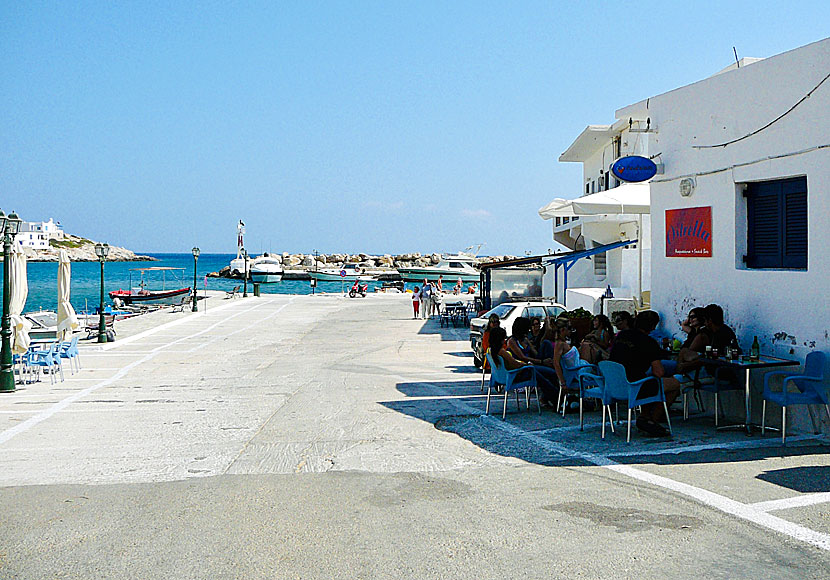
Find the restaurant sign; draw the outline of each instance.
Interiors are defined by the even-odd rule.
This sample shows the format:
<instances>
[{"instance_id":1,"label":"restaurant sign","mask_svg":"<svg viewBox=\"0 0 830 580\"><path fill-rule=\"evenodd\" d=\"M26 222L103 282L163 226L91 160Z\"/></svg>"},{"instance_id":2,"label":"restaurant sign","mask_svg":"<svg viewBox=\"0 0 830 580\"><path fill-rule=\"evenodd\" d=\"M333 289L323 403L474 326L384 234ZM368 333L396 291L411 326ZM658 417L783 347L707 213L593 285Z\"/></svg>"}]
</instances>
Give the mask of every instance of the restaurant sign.
<instances>
[{"instance_id":1,"label":"restaurant sign","mask_svg":"<svg viewBox=\"0 0 830 580\"><path fill-rule=\"evenodd\" d=\"M626 182L642 182L651 179L657 173L657 166L652 160L641 156L625 156L615 161L611 167L611 172L619 179Z\"/></svg>"},{"instance_id":2,"label":"restaurant sign","mask_svg":"<svg viewBox=\"0 0 830 580\"><path fill-rule=\"evenodd\" d=\"M712 221L711 206L666 210L666 257L712 257Z\"/></svg>"}]
</instances>

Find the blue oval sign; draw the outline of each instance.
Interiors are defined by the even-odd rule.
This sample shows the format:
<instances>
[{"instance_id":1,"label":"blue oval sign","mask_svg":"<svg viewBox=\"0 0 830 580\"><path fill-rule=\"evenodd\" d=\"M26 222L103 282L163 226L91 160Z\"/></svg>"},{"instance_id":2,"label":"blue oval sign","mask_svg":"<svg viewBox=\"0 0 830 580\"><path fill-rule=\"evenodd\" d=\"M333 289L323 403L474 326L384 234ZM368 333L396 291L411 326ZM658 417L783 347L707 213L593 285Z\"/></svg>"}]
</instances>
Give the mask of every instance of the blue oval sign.
<instances>
[{"instance_id":1,"label":"blue oval sign","mask_svg":"<svg viewBox=\"0 0 830 580\"><path fill-rule=\"evenodd\" d=\"M656 174L657 170L656 164L650 159L640 156L627 156L619 159L612 165L611 172L619 179L626 182L640 182L649 180Z\"/></svg>"}]
</instances>

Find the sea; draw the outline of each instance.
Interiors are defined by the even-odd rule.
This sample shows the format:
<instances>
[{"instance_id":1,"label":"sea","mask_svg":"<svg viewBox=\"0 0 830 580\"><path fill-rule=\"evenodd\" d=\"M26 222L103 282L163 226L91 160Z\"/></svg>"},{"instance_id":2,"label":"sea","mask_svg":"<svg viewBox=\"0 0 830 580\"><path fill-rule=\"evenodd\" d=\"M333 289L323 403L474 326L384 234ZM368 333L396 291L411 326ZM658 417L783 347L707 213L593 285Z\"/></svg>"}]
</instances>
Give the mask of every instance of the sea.
<instances>
[{"instance_id":1,"label":"sea","mask_svg":"<svg viewBox=\"0 0 830 580\"><path fill-rule=\"evenodd\" d=\"M194 274L194 259L192 254L160 253L156 254L145 254L157 259L153 261L105 262L104 274L105 304L111 304L107 293L114 290L137 287L141 280L141 273L135 269L161 266L179 268L184 270L165 272L164 277L158 272L145 273L146 288L150 290L169 289L193 286ZM43 310L57 311L57 262L28 262L27 267L28 295L24 312ZM100 262L72 262L71 267L70 301L77 312L94 310L100 302ZM241 280L205 277L209 273L216 272L229 265L235 254L203 254L199 256L196 268L196 277L198 290L231 290L236 286L242 284ZM311 294L313 290L308 280L286 280L276 283L260 285L261 294ZM328 282L320 281L314 291L318 293L341 293L344 287L342 282ZM382 284L369 281L369 292ZM248 292L252 293L253 288L249 280ZM350 288L350 283L346 283L345 289ZM0 284L0 297L2 294L2 284Z\"/></svg>"}]
</instances>

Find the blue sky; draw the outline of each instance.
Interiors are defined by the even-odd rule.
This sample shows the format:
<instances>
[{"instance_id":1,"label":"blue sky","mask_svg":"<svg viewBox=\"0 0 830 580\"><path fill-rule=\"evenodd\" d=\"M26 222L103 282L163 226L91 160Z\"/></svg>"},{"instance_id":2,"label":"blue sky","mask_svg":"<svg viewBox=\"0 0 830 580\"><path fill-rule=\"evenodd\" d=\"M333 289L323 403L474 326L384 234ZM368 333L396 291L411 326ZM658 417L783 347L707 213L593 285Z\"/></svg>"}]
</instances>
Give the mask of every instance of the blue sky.
<instances>
[{"instance_id":1,"label":"blue sky","mask_svg":"<svg viewBox=\"0 0 830 580\"><path fill-rule=\"evenodd\" d=\"M195 244L207 252L234 252L236 220L246 221L249 249L297 252L367 251L381 253L452 251L484 241L484 254L539 252L553 246L549 225L535 211L554 197L575 197L579 194L581 166L556 160L587 124L612 122L617 108L704 78L733 62L732 47L742 56L768 57L827 37L830 15L825 2L511 2L137 2L4 2L0 8L0 105L0 206L31 220L56 218L72 233L142 251L186 252Z\"/></svg>"}]
</instances>

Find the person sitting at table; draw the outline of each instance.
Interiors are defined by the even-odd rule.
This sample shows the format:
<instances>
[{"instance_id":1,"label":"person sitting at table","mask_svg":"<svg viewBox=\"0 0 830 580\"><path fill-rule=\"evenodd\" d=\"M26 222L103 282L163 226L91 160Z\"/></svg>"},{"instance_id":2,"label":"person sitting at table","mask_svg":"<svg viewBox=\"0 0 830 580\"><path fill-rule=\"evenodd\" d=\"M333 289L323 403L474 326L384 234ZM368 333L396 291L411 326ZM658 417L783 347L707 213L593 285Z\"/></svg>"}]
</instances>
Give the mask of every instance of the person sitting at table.
<instances>
[{"instance_id":1,"label":"person sitting at table","mask_svg":"<svg viewBox=\"0 0 830 580\"><path fill-rule=\"evenodd\" d=\"M622 310L620 311L615 311L612 315L613 325L617 330L619 332L633 328L634 317L627 311Z\"/></svg>"},{"instance_id":2,"label":"person sitting at table","mask_svg":"<svg viewBox=\"0 0 830 580\"><path fill-rule=\"evenodd\" d=\"M698 307L690 309L687 319L681 322L681 330L687 334L687 338L682 344L677 356L678 365L677 372L682 373L688 373L703 366L699 356L705 351L705 347L709 340L708 336L703 331L705 320L704 308Z\"/></svg>"},{"instance_id":3,"label":"person sitting at table","mask_svg":"<svg viewBox=\"0 0 830 580\"><path fill-rule=\"evenodd\" d=\"M500 327L500 317L494 313L488 317L488 322L482 336L481 352L485 353L489 350L491 331L495 328ZM485 370L489 370L489 364L485 356L482 363Z\"/></svg>"},{"instance_id":4,"label":"person sitting at table","mask_svg":"<svg viewBox=\"0 0 830 580\"><path fill-rule=\"evenodd\" d=\"M539 353L543 336L542 322L540 317L536 316L531 317L531 327L529 337L536 351Z\"/></svg>"},{"instance_id":5,"label":"person sitting at table","mask_svg":"<svg viewBox=\"0 0 830 580\"><path fill-rule=\"evenodd\" d=\"M592 321L593 330L584 337L579 347L579 354L582 359L592 364L596 364L601 360L607 359L611 343L614 337L613 328L608 317L602 314L597 314Z\"/></svg>"},{"instance_id":6,"label":"person sitting at table","mask_svg":"<svg viewBox=\"0 0 830 580\"><path fill-rule=\"evenodd\" d=\"M705 324L701 332L708 338L707 344L712 347L713 352L717 352L718 356L724 356L726 352L726 348L730 346L737 345L737 339L733 330L724 323L723 310L718 304L709 304L704 308ZM731 369L720 369L717 376L719 379L727 381L734 381L738 378L736 373ZM715 376L715 369L711 364L705 367L710 375Z\"/></svg>"},{"instance_id":7,"label":"person sitting at table","mask_svg":"<svg viewBox=\"0 0 830 580\"><path fill-rule=\"evenodd\" d=\"M621 331L616 337L610 352L610 360L621 364L625 368L628 381L633 382L643 379L650 375L663 379L663 386L667 406L671 405L680 393L680 382L672 376L666 376L661 360L663 352L656 340L650 337L649 333L656 329L659 322L659 315L650 309L637 314L632 329ZM638 429L650 436L664 436L668 434L667 430L660 424L666 419L662 405L658 403L651 403L643 406L636 423ZM659 383L655 381L648 381L640 387L640 397L656 394Z\"/></svg>"},{"instance_id":8,"label":"person sitting at table","mask_svg":"<svg viewBox=\"0 0 830 580\"><path fill-rule=\"evenodd\" d=\"M552 353L553 367L555 371L560 385L566 385L563 369L565 367L570 369L580 366L587 362L580 358L578 349L570 344L568 340L571 334L571 328L569 320L565 318L560 318L555 321L549 334L553 334L553 342ZM576 372L591 372L590 367Z\"/></svg>"},{"instance_id":9,"label":"person sitting at table","mask_svg":"<svg viewBox=\"0 0 830 580\"><path fill-rule=\"evenodd\" d=\"M531 327L531 320L525 317L518 317L513 324L513 333L506 346L516 360L532 364L536 368L538 382L541 389L543 400L539 400L541 406L548 406L558 394L558 385L557 376L553 368L553 360L540 358L534 346L528 337Z\"/></svg>"},{"instance_id":10,"label":"person sitting at table","mask_svg":"<svg viewBox=\"0 0 830 580\"><path fill-rule=\"evenodd\" d=\"M458 295L460 294L462 289L463 289L463 283L461 278L459 277L457 282L455 286L453 288L453 293L454 295Z\"/></svg>"}]
</instances>

